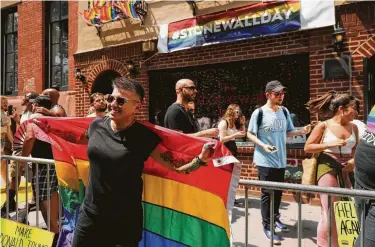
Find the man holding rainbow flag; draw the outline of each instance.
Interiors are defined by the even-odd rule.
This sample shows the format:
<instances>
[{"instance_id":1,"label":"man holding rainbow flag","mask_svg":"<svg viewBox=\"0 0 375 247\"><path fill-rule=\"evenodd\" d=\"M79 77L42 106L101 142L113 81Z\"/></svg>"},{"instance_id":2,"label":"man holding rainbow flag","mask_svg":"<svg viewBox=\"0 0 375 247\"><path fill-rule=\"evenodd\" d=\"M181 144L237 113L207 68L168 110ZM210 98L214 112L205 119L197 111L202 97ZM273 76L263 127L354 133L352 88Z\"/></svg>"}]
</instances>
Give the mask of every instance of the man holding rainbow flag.
<instances>
[{"instance_id":1,"label":"man holding rainbow flag","mask_svg":"<svg viewBox=\"0 0 375 247\"><path fill-rule=\"evenodd\" d=\"M88 118L41 118L28 121L19 130L25 129L26 125L31 125L37 139L51 144L59 183L59 193L64 209L64 221L60 226L60 232L57 246L96 246L100 247L119 246L158 246L162 247L205 246L230 247L230 216L240 175L240 167L238 162L220 142L214 142L210 139L194 137L145 122L135 121L135 115L140 108L144 94L143 87L138 83L123 77L113 80L114 90L107 100L111 107L110 116L96 119ZM21 130L17 135L19 142L14 144L15 148L22 148L24 135Z\"/></svg>"},{"instance_id":2,"label":"man holding rainbow flag","mask_svg":"<svg viewBox=\"0 0 375 247\"><path fill-rule=\"evenodd\" d=\"M161 165L168 169L176 172L189 173L204 165L212 158L214 144L205 144L202 152L191 161L185 160L178 160L166 150L160 142L160 138L153 132L141 124L135 121L135 113L141 108L141 104L144 97L144 89L138 82L122 77L114 80L113 84L114 90L107 100L111 107L110 116L94 120L87 131L88 145L87 153L90 165L90 172L88 185L73 239L73 247L112 246L120 245L129 247L138 245L142 237L142 231L143 215L141 202L143 185L142 174L144 163L150 156ZM127 194L119 200L118 195L122 194L124 189L128 190Z\"/></svg>"}]
</instances>

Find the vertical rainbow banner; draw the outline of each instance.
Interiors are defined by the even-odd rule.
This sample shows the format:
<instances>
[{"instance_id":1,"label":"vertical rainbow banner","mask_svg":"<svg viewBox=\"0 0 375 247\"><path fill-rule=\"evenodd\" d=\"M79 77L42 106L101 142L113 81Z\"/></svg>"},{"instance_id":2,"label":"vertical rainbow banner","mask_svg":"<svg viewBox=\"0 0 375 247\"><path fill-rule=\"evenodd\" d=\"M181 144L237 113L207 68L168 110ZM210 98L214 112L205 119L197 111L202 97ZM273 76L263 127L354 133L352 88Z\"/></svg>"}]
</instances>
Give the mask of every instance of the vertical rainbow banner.
<instances>
[{"instance_id":1,"label":"vertical rainbow banner","mask_svg":"<svg viewBox=\"0 0 375 247\"><path fill-rule=\"evenodd\" d=\"M225 147L218 142L215 149L214 159L209 164L188 175L175 173L166 169L150 158L146 161L143 174L144 186L143 195L144 223L143 238L140 247L154 247L205 246L230 247L230 218L231 212L240 175L240 166L232 163L238 162ZM89 163L86 151L87 145L76 143L86 131L93 120L92 118L42 118L36 123L32 121L24 123L20 130L25 129L25 124L32 124L38 139L48 142L52 145L59 185L59 192L63 205L65 218L61 228L58 246L71 247L74 232L85 191L85 187L88 183ZM192 158L201 151L203 144L211 140L192 137L144 122L141 123L156 133L162 140L162 144L177 158ZM16 134L17 137L23 134Z\"/></svg>"},{"instance_id":2,"label":"vertical rainbow banner","mask_svg":"<svg viewBox=\"0 0 375 247\"><path fill-rule=\"evenodd\" d=\"M374 105L368 116L367 123L367 130L372 133L375 133L375 105Z\"/></svg>"}]
</instances>

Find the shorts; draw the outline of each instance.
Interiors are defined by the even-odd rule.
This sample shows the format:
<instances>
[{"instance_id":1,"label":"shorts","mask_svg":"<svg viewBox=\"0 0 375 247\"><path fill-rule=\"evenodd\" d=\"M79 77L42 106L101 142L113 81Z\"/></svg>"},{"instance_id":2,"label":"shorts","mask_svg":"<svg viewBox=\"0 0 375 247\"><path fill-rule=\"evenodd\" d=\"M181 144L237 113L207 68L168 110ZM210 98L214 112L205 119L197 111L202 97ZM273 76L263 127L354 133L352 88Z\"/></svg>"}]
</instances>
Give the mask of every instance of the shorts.
<instances>
[{"instance_id":1,"label":"shorts","mask_svg":"<svg viewBox=\"0 0 375 247\"><path fill-rule=\"evenodd\" d=\"M51 197L52 193L58 191L58 182L55 168L52 164L49 169L49 182L48 179L48 170L47 165L43 165L39 164L38 170L37 172L35 168L33 171L34 173L32 181L32 186L34 198L37 198L36 191L37 183L39 186L38 190L38 194L39 200L40 202L48 200ZM36 179L36 174L38 174L38 182ZM34 167L37 164L33 164Z\"/></svg>"},{"instance_id":2,"label":"shorts","mask_svg":"<svg viewBox=\"0 0 375 247\"><path fill-rule=\"evenodd\" d=\"M23 168L20 164L18 167L18 176L25 176L26 172L25 173L25 168L26 166L29 170L28 171L28 175L29 179L28 180L33 177L32 176L31 163L27 162ZM17 174L16 175L17 163L19 163L19 162L12 160L10 160L10 170L9 168L10 176L11 178L15 178ZM19 152L14 152L10 155L16 156L20 156L21 155L21 151L17 151Z\"/></svg>"}]
</instances>

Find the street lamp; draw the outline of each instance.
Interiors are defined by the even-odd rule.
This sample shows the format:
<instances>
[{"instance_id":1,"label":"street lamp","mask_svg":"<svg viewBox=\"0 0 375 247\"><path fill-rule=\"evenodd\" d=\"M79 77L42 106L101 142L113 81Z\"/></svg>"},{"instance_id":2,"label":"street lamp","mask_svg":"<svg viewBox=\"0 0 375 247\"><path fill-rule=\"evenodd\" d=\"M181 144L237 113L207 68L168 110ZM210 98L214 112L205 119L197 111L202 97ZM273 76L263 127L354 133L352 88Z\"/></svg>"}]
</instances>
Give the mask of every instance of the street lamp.
<instances>
[{"instance_id":1,"label":"street lamp","mask_svg":"<svg viewBox=\"0 0 375 247\"><path fill-rule=\"evenodd\" d=\"M333 35L334 39L333 48L334 46L334 50L340 57L341 52L343 49L343 40L345 32L344 29L339 26L339 24L338 23L336 27L335 27Z\"/></svg>"},{"instance_id":2,"label":"street lamp","mask_svg":"<svg viewBox=\"0 0 375 247\"><path fill-rule=\"evenodd\" d=\"M134 78L136 76L137 72L137 70L136 70L134 62L131 60L127 60L129 61L126 61L125 65L127 69L128 73L125 75L129 78Z\"/></svg>"},{"instance_id":3,"label":"street lamp","mask_svg":"<svg viewBox=\"0 0 375 247\"><path fill-rule=\"evenodd\" d=\"M76 80L80 81L84 84L86 83L86 79L85 76L84 76L79 68L76 68L74 69L75 75Z\"/></svg>"}]
</instances>

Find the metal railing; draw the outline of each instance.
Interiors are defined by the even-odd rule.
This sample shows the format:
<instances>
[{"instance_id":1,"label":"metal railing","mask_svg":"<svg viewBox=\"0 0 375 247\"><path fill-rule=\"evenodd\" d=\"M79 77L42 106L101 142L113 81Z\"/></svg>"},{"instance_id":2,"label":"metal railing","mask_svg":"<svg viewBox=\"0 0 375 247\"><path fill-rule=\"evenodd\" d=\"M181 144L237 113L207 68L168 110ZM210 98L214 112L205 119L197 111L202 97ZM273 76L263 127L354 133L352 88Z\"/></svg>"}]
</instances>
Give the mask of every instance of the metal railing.
<instances>
[{"instance_id":1,"label":"metal railing","mask_svg":"<svg viewBox=\"0 0 375 247\"><path fill-rule=\"evenodd\" d=\"M7 161L6 168L6 174L7 174L5 183L6 189L6 217L8 220L10 215L9 208L9 189L10 185L9 176L9 170L10 160L15 161L15 198L16 203L15 210L15 218L18 222L19 218L19 194L18 196L19 188L19 178L23 174L19 174L19 162L24 162L25 192L25 203L26 201L25 210L26 217L25 219L27 225L29 221L29 200L28 196L29 192L29 183L32 181L29 181L29 165L26 163L31 163L35 167L33 176L35 180L35 192L36 214L36 226L40 228L39 212L40 206L39 185L39 181L38 172L40 164L47 165L47 175L46 179L47 187L47 219L44 219L45 222L49 231L51 230L51 210L50 177L50 167L55 165L54 160L48 159L35 158L10 155L1 155L1 161L5 160ZM58 207L58 221L59 227L61 227L62 221L62 206L61 201L59 196Z\"/></svg>"},{"instance_id":2,"label":"metal railing","mask_svg":"<svg viewBox=\"0 0 375 247\"><path fill-rule=\"evenodd\" d=\"M245 246L248 247L249 215L249 198L248 193L249 187L259 187L263 189L265 188L270 190L270 225L271 237L270 246L272 247L274 244L274 194L274 190L285 190L298 192L298 219L297 223L298 235L298 247L302 246L302 207L302 193L311 193L328 194L328 246L331 246L332 240L332 207L332 196L358 197L364 199L370 199L375 200L375 191L360 190L329 187L285 183L254 180L246 180L240 179L239 184L245 186ZM360 247L364 247L365 217L365 203L361 203L361 208L360 243Z\"/></svg>"},{"instance_id":3,"label":"metal railing","mask_svg":"<svg viewBox=\"0 0 375 247\"><path fill-rule=\"evenodd\" d=\"M302 193L311 193L328 194L328 219L329 228L328 239L328 246L331 246L332 238L331 228L332 210L331 198L333 195L337 196L358 197L364 199L371 199L375 200L375 191L348 189L307 185L285 183L253 180L246 180L240 179L239 184L245 186L245 246L248 246L249 242L248 236L249 226L249 198L248 193L249 187L256 187L265 188L270 190L270 224L271 236L270 247L274 245L274 203L274 190L284 190L293 191L298 193L298 219L297 223L298 231L298 247L302 247L302 197ZM54 165L54 160L5 155L1 155L1 160L10 160L17 161L16 164L16 219L18 219L18 188L19 166L18 162L30 162L36 165L36 171L38 171L38 165L43 164L47 165L47 189L49 194L49 185L50 177L49 170L51 165ZM364 247L365 209L365 204L362 203L360 234L360 246ZM39 189L38 187L39 183L37 173L35 175L36 183L35 194L36 210L36 224L39 228ZM26 222L28 222L28 208L29 204L28 199L28 170L25 164L26 190ZM7 197L6 204L7 210L6 215L9 220L9 176L6 177L6 191ZM48 199L48 209L46 222L48 230L50 230L50 199ZM59 211L58 209L59 226L61 226L62 210L61 200L59 196ZM9 164L7 161L6 169L6 173L9 174Z\"/></svg>"}]
</instances>

